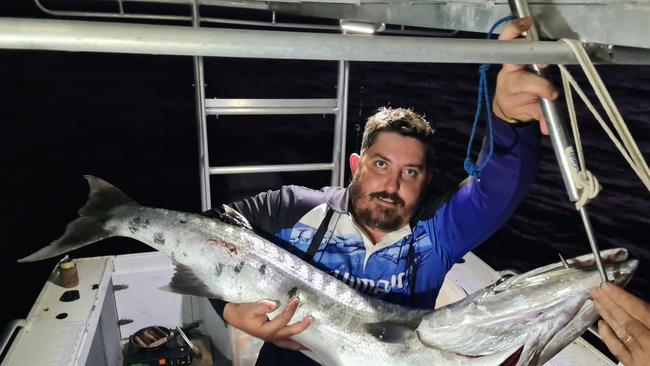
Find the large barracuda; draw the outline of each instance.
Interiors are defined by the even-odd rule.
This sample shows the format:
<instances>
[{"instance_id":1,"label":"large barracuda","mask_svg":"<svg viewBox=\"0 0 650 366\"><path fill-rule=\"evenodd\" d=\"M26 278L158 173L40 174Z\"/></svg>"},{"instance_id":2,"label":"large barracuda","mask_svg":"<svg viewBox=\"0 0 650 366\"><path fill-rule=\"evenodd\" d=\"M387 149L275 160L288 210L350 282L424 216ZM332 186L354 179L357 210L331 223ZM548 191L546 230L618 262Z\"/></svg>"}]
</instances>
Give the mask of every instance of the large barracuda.
<instances>
[{"instance_id":1,"label":"large barracuda","mask_svg":"<svg viewBox=\"0 0 650 366\"><path fill-rule=\"evenodd\" d=\"M130 237L145 243L171 257L176 264L176 271L169 285L170 290L180 293L223 299L229 302L239 303L270 299L285 304L295 295L301 299L295 319L311 315L316 319L310 328L292 338L309 348L308 355L327 366L350 365L537 365L545 362L585 331L597 318L589 297L589 290L601 283L596 268L565 268L553 265L510 278L477 292L458 302L435 311L411 309L392 304L361 294L340 281L246 229L199 215L140 206L112 185L98 178L87 176L90 186L89 201L79 212L80 217L68 225L63 237L20 261L25 262L50 258L112 236ZM620 285L626 285L637 266L637 261L627 259L625 250L609 252L606 267L609 278ZM587 257L570 262L585 264Z\"/></svg>"}]
</instances>

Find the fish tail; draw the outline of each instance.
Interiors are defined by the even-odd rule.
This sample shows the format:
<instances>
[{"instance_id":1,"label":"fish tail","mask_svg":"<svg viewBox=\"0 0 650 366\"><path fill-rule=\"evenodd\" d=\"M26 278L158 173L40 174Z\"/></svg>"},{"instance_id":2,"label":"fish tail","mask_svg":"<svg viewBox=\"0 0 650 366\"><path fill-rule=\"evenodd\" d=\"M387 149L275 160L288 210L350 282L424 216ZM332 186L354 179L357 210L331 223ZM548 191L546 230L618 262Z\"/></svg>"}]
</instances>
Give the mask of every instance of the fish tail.
<instances>
[{"instance_id":1,"label":"fish tail","mask_svg":"<svg viewBox=\"0 0 650 366\"><path fill-rule=\"evenodd\" d=\"M90 190L88 201L78 212L80 217L68 224L64 233L60 238L54 241L49 245L28 256L18 260L18 262L31 262L54 257L115 235L104 228L104 224L111 215L111 210L115 207L125 205L137 205L137 203L111 184L97 177L86 175L85 179L89 182Z\"/></svg>"}]
</instances>

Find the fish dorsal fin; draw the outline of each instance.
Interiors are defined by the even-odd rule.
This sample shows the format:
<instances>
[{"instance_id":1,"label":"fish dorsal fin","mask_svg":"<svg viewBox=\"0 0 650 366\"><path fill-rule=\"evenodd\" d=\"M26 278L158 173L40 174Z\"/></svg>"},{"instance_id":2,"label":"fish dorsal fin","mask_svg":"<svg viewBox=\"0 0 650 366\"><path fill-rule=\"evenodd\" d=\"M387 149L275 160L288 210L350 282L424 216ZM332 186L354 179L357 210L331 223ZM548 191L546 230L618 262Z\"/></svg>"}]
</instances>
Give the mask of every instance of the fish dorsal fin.
<instances>
[{"instance_id":1,"label":"fish dorsal fin","mask_svg":"<svg viewBox=\"0 0 650 366\"><path fill-rule=\"evenodd\" d=\"M231 207L224 204L221 209L222 209L221 215L220 219L225 222L231 225L247 229L253 231L252 227L246 218L240 213Z\"/></svg>"},{"instance_id":2,"label":"fish dorsal fin","mask_svg":"<svg viewBox=\"0 0 650 366\"><path fill-rule=\"evenodd\" d=\"M200 297L215 298L221 298L217 294L212 292L209 288L194 272L191 267L179 263L175 263L175 272L168 286L160 288L163 290L185 295L191 295Z\"/></svg>"},{"instance_id":3,"label":"fish dorsal fin","mask_svg":"<svg viewBox=\"0 0 650 366\"><path fill-rule=\"evenodd\" d=\"M387 322L370 323L363 325L367 332L380 341L388 343L405 343L406 339L410 337L414 332L414 328L411 324L386 321Z\"/></svg>"}]
</instances>

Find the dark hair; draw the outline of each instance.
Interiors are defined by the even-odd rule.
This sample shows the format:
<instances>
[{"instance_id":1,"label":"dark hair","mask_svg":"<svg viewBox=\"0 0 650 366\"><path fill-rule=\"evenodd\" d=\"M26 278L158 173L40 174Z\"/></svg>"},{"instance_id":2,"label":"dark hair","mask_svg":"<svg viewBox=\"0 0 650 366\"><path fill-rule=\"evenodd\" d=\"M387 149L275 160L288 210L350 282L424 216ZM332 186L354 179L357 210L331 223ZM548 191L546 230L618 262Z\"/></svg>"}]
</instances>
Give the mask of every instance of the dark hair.
<instances>
[{"instance_id":1,"label":"dark hair","mask_svg":"<svg viewBox=\"0 0 650 366\"><path fill-rule=\"evenodd\" d=\"M435 156L435 144L434 139L435 131L423 117L409 109L401 108L392 108L382 107L375 114L368 118L364 129L361 147L362 151L369 148L374 144L379 133L384 132L395 132L401 135L414 138L421 142L425 148L425 154L428 171L432 168Z\"/></svg>"}]
</instances>

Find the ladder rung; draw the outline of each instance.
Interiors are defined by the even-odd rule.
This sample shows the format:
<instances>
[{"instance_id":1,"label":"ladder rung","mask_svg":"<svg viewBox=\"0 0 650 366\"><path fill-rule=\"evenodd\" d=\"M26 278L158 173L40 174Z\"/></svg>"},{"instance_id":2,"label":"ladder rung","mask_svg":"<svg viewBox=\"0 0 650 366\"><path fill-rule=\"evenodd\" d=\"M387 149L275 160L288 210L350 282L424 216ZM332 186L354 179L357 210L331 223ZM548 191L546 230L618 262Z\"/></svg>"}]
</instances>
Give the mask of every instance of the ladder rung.
<instances>
[{"instance_id":1,"label":"ladder rung","mask_svg":"<svg viewBox=\"0 0 650 366\"><path fill-rule=\"evenodd\" d=\"M329 170L335 169L335 164L331 163L317 163L313 164L291 164L269 165L236 166L226 167L210 167L209 171L211 175L228 174L264 173L279 172L306 171Z\"/></svg>"},{"instance_id":2,"label":"ladder rung","mask_svg":"<svg viewBox=\"0 0 650 366\"><path fill-rule=\"evenodd\" d=\"M220 99L214 98L205 100L206 113L209 115L263 115L286 114L334 114L338 106L336 99Z\"/></svg>"}]
</instances>

